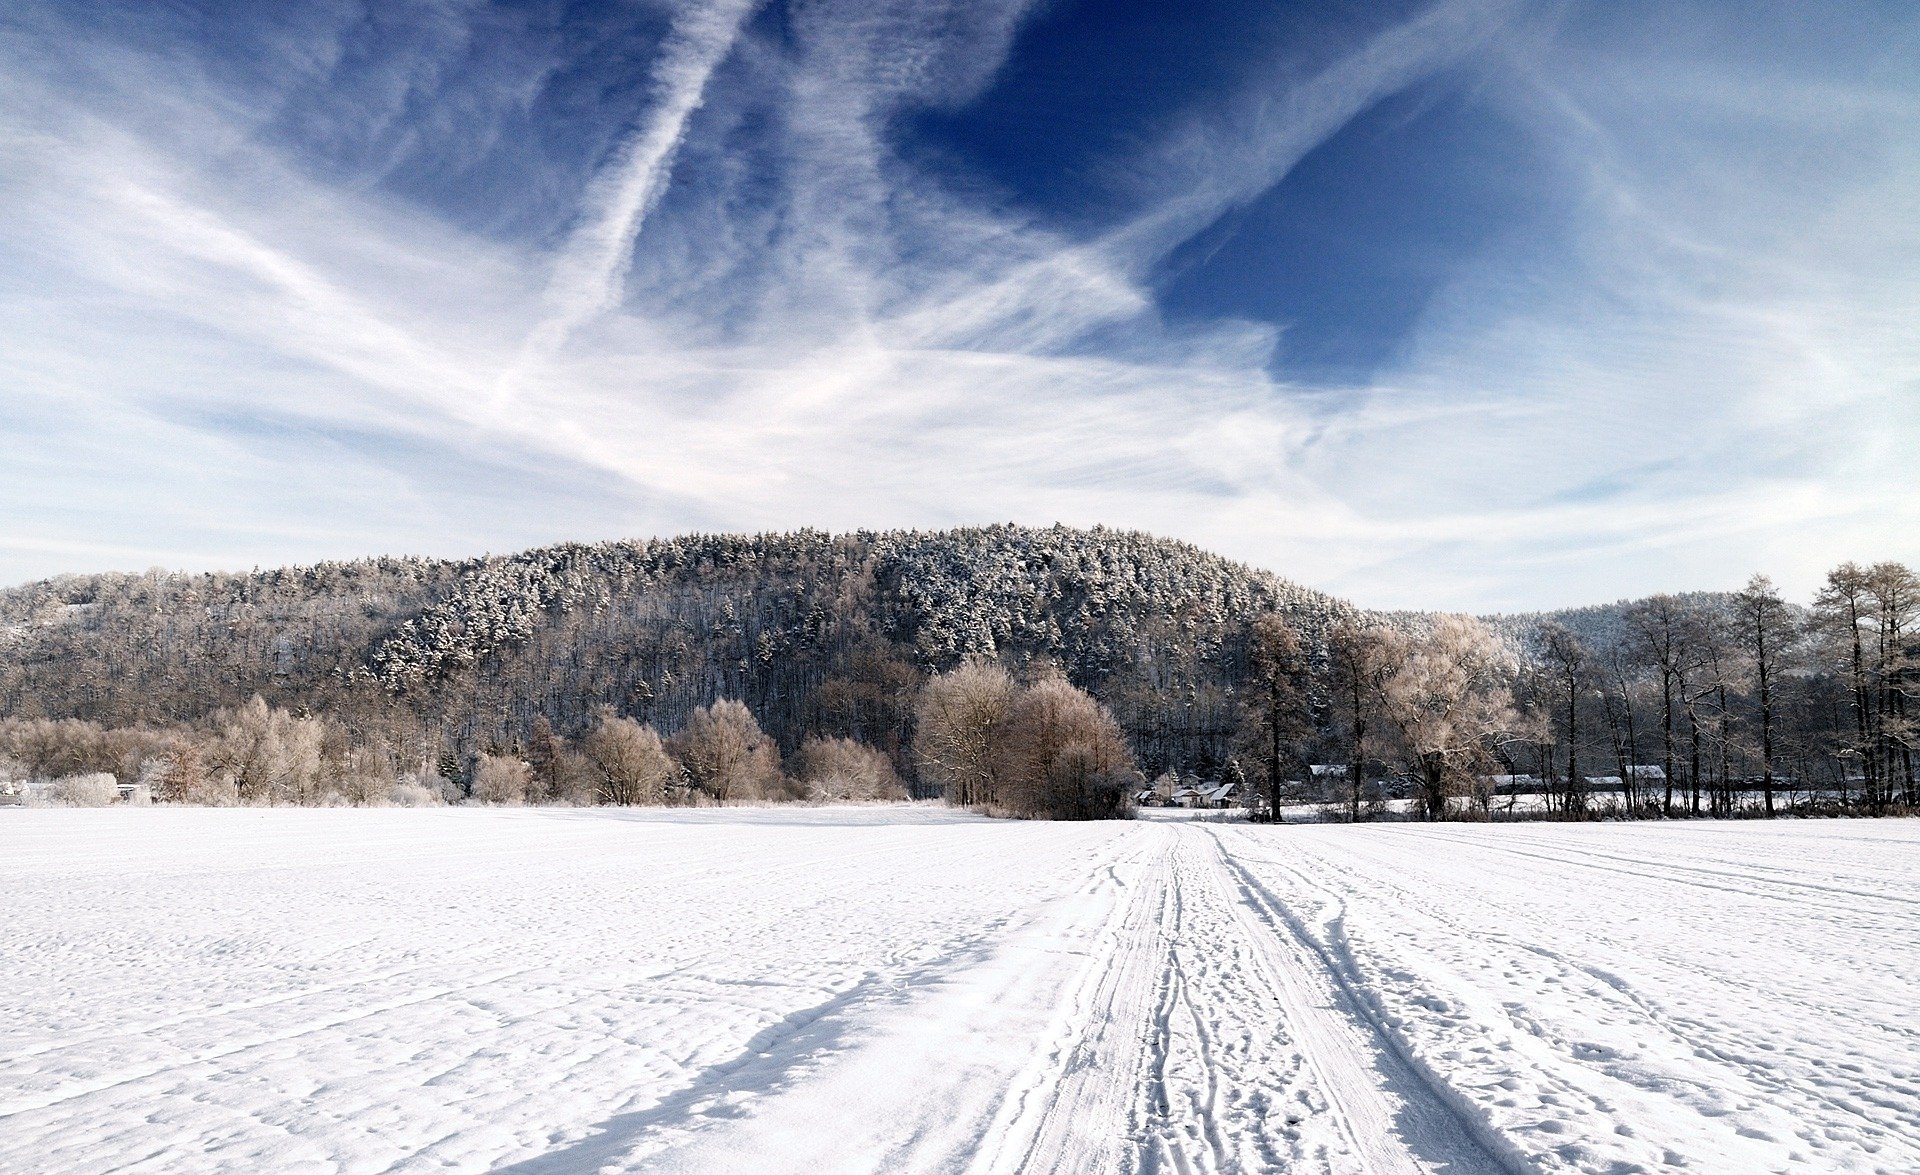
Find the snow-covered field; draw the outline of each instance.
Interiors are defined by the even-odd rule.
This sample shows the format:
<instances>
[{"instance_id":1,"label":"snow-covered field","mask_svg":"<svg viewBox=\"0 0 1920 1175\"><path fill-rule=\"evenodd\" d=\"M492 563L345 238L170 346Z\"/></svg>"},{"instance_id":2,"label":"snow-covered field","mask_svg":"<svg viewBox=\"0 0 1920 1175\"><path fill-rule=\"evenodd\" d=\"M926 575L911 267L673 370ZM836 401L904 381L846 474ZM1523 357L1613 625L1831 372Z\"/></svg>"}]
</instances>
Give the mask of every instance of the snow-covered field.
<instances>
[{"instance_id":1,"label":"snow-covered field","mask_svg":"<svg viewBox=\"0 0 1920 1175\"><path fill-rule=\"evenodd\" d=\"M11 810L0 812L0 1171L1268 1171L1920 1171L1920 824L1905 821L1571 826L1264 827L1158 819L1095 825L989 822L925 807L644 812L533 810Z\"/></svg>"}]
</instances>

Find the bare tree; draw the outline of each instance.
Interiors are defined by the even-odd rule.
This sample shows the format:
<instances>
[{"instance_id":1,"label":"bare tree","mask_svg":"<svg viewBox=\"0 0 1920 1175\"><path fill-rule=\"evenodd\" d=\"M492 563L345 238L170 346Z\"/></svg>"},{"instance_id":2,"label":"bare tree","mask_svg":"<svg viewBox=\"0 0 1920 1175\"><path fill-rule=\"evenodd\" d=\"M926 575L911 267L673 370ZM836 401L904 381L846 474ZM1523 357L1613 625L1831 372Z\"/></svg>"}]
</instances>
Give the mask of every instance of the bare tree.
<instances>
[{"instance_id":1,"label":"bare tree","mask_svg":"<svg viewBox=\"0 0 1920 1175\"><path fill-rule=\"evenodd\" d=\"M915 753L922 779L941 788L949 804L971 806L986 802L997 793L994 750L1013 705L1016 690L1012 679L1000 665L981 659L970 659L948 672L930 679L922 688L918 702Z\"/></svg>"},{"instance_id":2,"label":"bare tree","mask_svg":"<svg viewBox=\"0 0 1920 1175\"><path fill-rule=\"evenodd\" d=\"M1564 704L1560 714L1564 719L1564 741L1566 768L1565 810L1576 815L1585 811L1585 791L1577 764L1579 721L1579 699L1588 686L1591 658L1585 646L1574 633L1561 624L1549 623L1541 629L1537 642L1539 651L1558 706Z\"/></svg>"},{"instance_id":3,"label":"bare tree","mask_svg":"<svg viewBox=\"0 0 1920 1175\"><path fill-rule=\"evenodd\" d=\"M1876 639L1876 748L1885 799L1889 802L1897 798L1910 807L1917 803L1914 758L1916 738L1915 717L1910 704L1920 692L1920 682L1915 681L1915 668L1920 659L1914 646L1913 630L1920 617L1920 577L1900 563L1881 562L1868 569L1867 586L1873 598Z\"/></svg>"},{"instance_id":4,"label":"bare tree","mask_svg":"<svg viewBox=\"0 0 1920 1175\"><path fill-rule=\"evenodd\" d=\"M1842 748L1861 763L1863 789L1869 807L1878 807L1880 794L1876 768L1873 695L1865 635L1872 620L1874 601L1868 570L1850 561L1829 572L1826 583L1815 598L1815 621L1846 667L1853 720L1851 745Z\"/></svg>"},{"instance_id":5,"label":"bare tree","mask_svg":"<svg viewBox=\"0 0 1920 1175\"><path fill-rule=\"evenodd\" d=\"M1299 759L1294 747L1312 731L1304 684L1308 670L1299 635L1285 617L1272 612L1256 618L1250 627L1248 664L1254 702L1249 708L1250 727L1260 747L1269 818L1276 823L1282 820L1281 788L1287 767Z\"/></svg>"},{"instance_id":6,"label":"bare tree","mask_svg":"<svg viewBox=\"0 0 1920 1175\"><path fill-rule=\"evenodd\" d=\"M1736 630L1752 675L1759 730L1759 745L1764 811L1769 818L1775 815L1775 732L1778 719L1777 689L1783 660L1797 635L1796 619L1767 575L1755 574L1733 600Z\"/></svg>"},{"instance_id":7,"label":"bare tree","mask_svg":"<svg viewBox=\"0 0 1920 1175\"><path fill-rule=\"evenodd\" d=\"M1690 619L1684 601L1663 592L1640 601L1628 611L1627 622L1637 654L1659 677L1664 785L1663 814L1671 818L1674 814L1673 792L1677 769L1677 719L1685 702L1687 681L1692 665L1693 650L1689 638Z\"/></svg>"},{"instance_id":8,"label":"bare tree","mask_svg":"<svg viewBox=\"0 0 1920 1175\"><path fill-rule=\"evenodd\" d=\"M1327 680L1335 718L1345 739L1347 765L1347 813L1349 821L1360 821L1366 765L1371 745L1372 717L1380 708L1386 682L1407 653L1407 642L1400 634L1386 627L1343 621L1332 628L1328 636Z\"/></svg>"},{"instance_id":9,"label":"bare tree","mask_svg":"<svg viewBox=\"0 0 1920 1175\"><path fill-rule=\"evenodd\" d=\"M1617 645L1607 650L1605 683L1600 694L1622 790L1623 802L1628 813L1639 814L1642 802L1638 789L1636 770L1638 763L1638 733L1636 695L1638 685L1633 668L1635 659L1629 650Z\"/></svg>"}]
</instances>

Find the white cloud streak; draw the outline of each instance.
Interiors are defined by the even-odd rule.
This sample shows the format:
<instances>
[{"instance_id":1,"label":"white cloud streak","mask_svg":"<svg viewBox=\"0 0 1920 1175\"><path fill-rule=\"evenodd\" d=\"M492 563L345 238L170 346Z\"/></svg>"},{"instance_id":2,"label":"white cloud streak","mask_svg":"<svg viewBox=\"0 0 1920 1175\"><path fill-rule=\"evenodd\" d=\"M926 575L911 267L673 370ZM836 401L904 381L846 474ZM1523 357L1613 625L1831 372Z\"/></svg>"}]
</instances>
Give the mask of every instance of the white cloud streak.
<instances>
[{"instance_id":1,"label":"white cloud streak","mask_svg":"<svg viewBox=\"0 0 1920 1175\"><path fill-rule=\"evenodd\" d=\"M702 105L712 75L733 48L744 22L759 5L759 0L714 0L687 4L678 11L651 73L656 103L646 123L622 143L613 161L589 188L580 221L555 260L545 298L550 312L530 332L515 363L501 383L493 409L501 410L527 370L551 360L575 331L619 304L636 241L646 217L667 184L676 152L686 135L689 121Z\"/></svg>"}]
</instances>

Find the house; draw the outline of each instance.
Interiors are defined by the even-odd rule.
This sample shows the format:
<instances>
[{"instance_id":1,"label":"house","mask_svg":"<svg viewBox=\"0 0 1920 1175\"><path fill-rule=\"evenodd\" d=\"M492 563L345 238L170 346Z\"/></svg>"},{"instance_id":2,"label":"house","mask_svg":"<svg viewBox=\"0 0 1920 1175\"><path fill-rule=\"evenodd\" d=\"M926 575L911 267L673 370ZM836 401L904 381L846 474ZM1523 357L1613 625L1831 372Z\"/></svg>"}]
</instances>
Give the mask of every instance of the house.
<instances>
[{"instance_id":1,"label":"house","mask_svg":"<svg viewBox=\"0 0 1920 1175\"><path fill-rule=\"evenodd\" d=\"M1222 782L1203 791L1198 806L1210 808L1222 809L1238 806L1241 801L1241 786L1233 782Z\"/></svg>"},{"instance_id":2,"label":"house","mask_svg":"<svg viewBox=\"0 0 1920 1175\"><path fill-rule=\"evenodd\" d=\"M1541 791L1541 780L1539 776L1529 773L1521 774L1498 774L1485 777L1490 784L1495 794L1523 794Z\"/></svg>"}]
</instances>

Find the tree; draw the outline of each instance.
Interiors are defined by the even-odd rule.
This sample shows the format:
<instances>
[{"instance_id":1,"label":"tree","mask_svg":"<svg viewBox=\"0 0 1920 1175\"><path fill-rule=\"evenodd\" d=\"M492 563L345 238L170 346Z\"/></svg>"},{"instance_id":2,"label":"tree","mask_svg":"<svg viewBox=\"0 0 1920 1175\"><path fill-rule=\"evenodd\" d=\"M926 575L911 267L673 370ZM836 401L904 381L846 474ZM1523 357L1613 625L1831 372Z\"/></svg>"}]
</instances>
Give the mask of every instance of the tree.
<instances>
[{"instance_id":1,"label":"tree","mask_svg":"<svg viewBox=\"0 0 1920 1175\"><path fill-rule=\"evenodd\" d=\"M1867 586L1872 595L1877 632L1875 676L1877 680L1876 720L1878 729L1876 748L1885 799L1892 802L1898 784L1903 802L1910 807L1917 803L1914 757L1916 737L1915 719L1910 703L1920 691L1914 681L1917 658L1911 634L1920 614L1920 577L1902 564L1882 561L1868 569Z\"/></svg>"},{"instance_id":2,"label":"tree","mask_svg":"<svg viewBox=\"0 0 1920 1175\"><path fill-rule=\"evenodd\" d=\"M1635 671L1635 658L1631 650L1616 644L1607 650L1605 658L1606 678L1600 694L1622 790L1623 803L1629 814L1640 814L1643 802L1638 789L1637 769L1639 756L1636 696L1639 686Z\"/></svg>"},{"instance_id":3,"label":"tree","mask_svg":"<svg viewBox=\"0 0 1920 1175\"><path fill-rule=\"evenodd\" d=\"M1281 788L1286 769L1298 759L1294 746L1311 731L1305 689L1307 667L1299 635L1286 618L1275 612L1259 616L1250 626L1248 664L1252 685L1251 727L1260 747L1269 818L1276 823L1282 820Z\"/></svg>"},{"instance_id":4,"label":"tree","mask_svg":"<svg viewBox=\"0 0 1920 1175\"><path fill-rule=\"evenodd\" d=\"M1670 818L1674 815L1673 794L1676 771L1676 718L1684 696L1692 652L1688 638L1688 617L1684 601L1662 592L1642 600L1629 609L1626 619L1634 646L1642 661L1656 672L1660 683L1664 785L1663 813Z\"/></svg>"},{"instance_id":5,"label":"tree","mask_svg":"<svg viewBox=\"0 0 1920 1175\"><path fill-rule=\"evenodd\" d=\"M599 798L605 803L622 805L666 803L668 786L680 775L680 767L667 752L656 730L602 708L596 724L585 739L584 750L599 785Z\"/></svg>"},{"instance_id":6,"label":"tree","mask_svg":"<svg viewBox=\"0 0 1920 1175\"><path fill-rule=\"evenodd\" d=\"M488 804L515 805L526 802L533 775L528 763L516 755L482 755L473 776L472 799Z\"/></svg>"},{"instance_id":7,"label":"tree","mask_svg":"<svg viewBox=\"0 0 1920 1175\"><path fill-rule=\"evenodd\" d=\"M569 753L564 740L557 734L547 716L543 713L536 715L532 723L527 745L527 761L529 769L528 798L531 803L561 799L569 790L566 769Z\"/></svg>"},{"instance_id":8,"label":"tree","mask_svg":"<svg viewBox=\"0 0 1920 1175\"><path fill-rule=\"evenodd\" d=\"M783 790L779 751L744 704L728 698L694 711L683 728L669 741L668 749L682 765L692 785L720 803L747 802L771 798Z\"/></svg>"},{"instance_id":9,"label":"tree","mask_svg":"<svg viewBox=\"0 0 1920 1175\"><path fill-rule=\"evenodd\" d=\"M1872 753L1872 695L1862 631L1871 614L1872 598L1866 570L1850 561L1829 572L1826 583L1815 598L1815 619L1831 643L1836 646L1847 669L1854 729L1850 747L1845 748L1861 761L1863 785L1869 805L1876 803L1877 792L1874 757Z\"/></svg>"},{"instance_id":10,"label":"tree","mask_svg":"<svg viewBox=\"0 0 1920 1175\"><path fill-rule=\"evenodd\" d=\"M1445 819L1450 797L1488 767L1493 741L1512 721L1512 696L1508 683L1516 667L1498 637L1481 622L1463 616L1443 616L1427 635L1410 640L1405 658L1383 684L1382 711L1401 740L1422 782L1421 807L1428 819Z\"/></svg>"},{"instance_id":11,"label":"tree","mask_svg":"<svg viewBox=\"0 0 1920 1175\"><path fill-rule=\"evenodd\" d=\"M1139 778L1130 748L1112 715L1087 693L1071 685L1063 676L1050 673L1018 693L1009 711L995 750L995 794L988 805L1015 816L1076 820L1121 818L1131 813L1134 785Z\"/></svg>"},{"instance_id":12,"label":"tree","mask_svg":"<svg viewBox=\"0 0 1920 1175\"><path fill-rule=\"evenodd\" d=\"M1003 667L983 659L969 659L950 671L932 678L922 687L916 711L915 755L923 781L941 788L949 804L972 807L989 801L997 791L994 750L1017 694L1011 678Z\"/></svg>"},{"instance_id":13,"label":"tree","mask_svg":"<svg viewBox=\"0 0 1920 1175\"><path fill-rule=\"evenodd\" d=\"M1585 791L1577 764L1579 698L1587 686L1590 674L1590 656L1585 646L1574 633L1561 624L1549 623L1540 629L1537 644L1557 705L1563 704L1566 787L1564 805L1567 811L1577 814L1585 811Z\"/></svg>"},{"instance_id":14,"label":"tree","mask_svg":"<svg viewBox=\"0 0 1920 1175\"><path fill-rule=\"evenodd\" d=\"M1775 815L1775 731L1778 720L1778 683L1783 660L1798 632L1795 618L1768 576L1756 573L1733 599L1736 629L1753 675L1754 697L1758 713L1764 811L1769 818Z\"/></svg>"},{"instance_id":15,"label":"tree","mask_svg":"<svg viewBox=\"0 0 1920 1175\"><path fill-rule=\"evenodd\" d=\"M807 797L813 800L858 802L907 799L907 794L888 756L877 749L848 738L808 737L795 754L795 778L803 785Z\"/></svg>"},{"instance_id":16,"label":"tree","mask_svg":"<svg viewBox=\"0 0 1920 1175\"><path fill-rule=\"evenodd\" d=\"M313 803L319 796L325 766L322 754L324 730L320 720L296 716L285 710L271 707L257 693L244 706L215 715L215 736L208 762L214 769L230 775L242 803Z\"/></svg>"},{"instance_id":17,"label":"tree","mask_svg":"<svg viewBox=\"0 0 1920 1175\"><path fill-rule=\"evenodd\" d=\"M1327 675L1334 718L1344 737L1347 762L1348 820L1357 822L1360 818L1373 715L1379 710L1385 683L1407 652L1406 640L1391 629L1344 620L1331 629L1328 636Z\"/></svg>"},{"instance_id":18,"label":"tree","mask_svg":"<svg viewBox=\"0 0 1920 1175\"><path fill-rule=\"evenodd\" d=\"M156 801L166 803L195 803L204 802L207 781L203 756L197 744L189 739L179 739L163 758L153 783L153 796Z\"/></svg>"}]
</instances>

